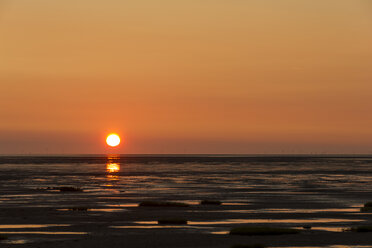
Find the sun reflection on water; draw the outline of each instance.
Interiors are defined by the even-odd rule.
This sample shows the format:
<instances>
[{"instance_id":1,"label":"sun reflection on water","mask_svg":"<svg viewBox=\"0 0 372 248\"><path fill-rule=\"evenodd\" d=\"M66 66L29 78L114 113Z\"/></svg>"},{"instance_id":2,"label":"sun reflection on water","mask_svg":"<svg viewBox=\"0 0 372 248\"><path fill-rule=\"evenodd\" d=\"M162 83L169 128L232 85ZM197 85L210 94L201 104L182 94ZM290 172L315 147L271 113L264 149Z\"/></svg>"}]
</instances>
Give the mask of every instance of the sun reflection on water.
<instances>
[{"instance_id":1,"label":"sun reflection on water","mask_svg":"<svg viewBox=\"0 0 372 248\"><path fill-rule=\"evenodd\" d=\"M111 173L115 173L120 171L120 165L117 163L108 163L107 162L106 167L107 172Z\"/></svg>"},{"instance_id":2,"label":"sun reflection on water","mask_svg":"<svg viewBox=\"0 0 372 248\"><path fill-rule=\"evenodd\" d=\"M120 166L119 162L120 156L118 155L108 155L107 160L106 167L106 171L109 173L116 173L120 171Z\"/></svg>"}]
</instances>

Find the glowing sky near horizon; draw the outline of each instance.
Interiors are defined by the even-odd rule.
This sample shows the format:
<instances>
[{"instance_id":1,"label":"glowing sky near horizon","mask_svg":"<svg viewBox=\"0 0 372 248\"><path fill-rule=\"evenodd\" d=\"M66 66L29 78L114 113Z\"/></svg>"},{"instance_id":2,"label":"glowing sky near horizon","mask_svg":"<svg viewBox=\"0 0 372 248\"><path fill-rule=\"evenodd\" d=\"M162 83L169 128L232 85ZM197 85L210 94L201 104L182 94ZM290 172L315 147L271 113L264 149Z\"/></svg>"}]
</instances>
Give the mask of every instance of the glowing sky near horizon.
<instances>
[{"instance_id":1,"label":"glowing sky near horizon","mask_svg":"<svg viewBox=\"0 0 372 248\"><path fill-rule=\"evenodd\" d=\"M118 132L126 141L117 151L123 153L372 153L372 0L327 0L317 1L295 0L159 0L117 1L77 0L73 1L27 0L0 1L0 154L29 153L107 153L105 141L107 133Z\"/></svg>"}]
</instances>

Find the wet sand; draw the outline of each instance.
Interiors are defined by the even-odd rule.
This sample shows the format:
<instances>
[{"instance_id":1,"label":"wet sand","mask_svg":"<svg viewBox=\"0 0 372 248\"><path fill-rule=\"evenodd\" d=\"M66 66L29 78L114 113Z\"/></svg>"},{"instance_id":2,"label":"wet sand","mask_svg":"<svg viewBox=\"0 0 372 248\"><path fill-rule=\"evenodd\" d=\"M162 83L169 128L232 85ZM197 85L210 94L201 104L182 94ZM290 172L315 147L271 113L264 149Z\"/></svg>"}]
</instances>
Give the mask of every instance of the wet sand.
<instances>
[{"instance_id":1,"label":"wet sand","mask_svg":"<svg viewBox=\"0 0 372 248\"><path fill-rule=\"evenodd\" d=\"M1 171L0 206L0 234L7 236L7 240L0 241L0 247L135 247L230 247L237 244L247 245L260 243L270 247L325 247L338 245L340 247L372 247L372 233L343 232L343 229L362 225L372 225L372 213L360 213L360 207L372 197L371 192L369 168L364 165L350 174L348 167L328 167L323 170L316 167L306 174L302 169L296 174L288 169L295 166L272 165L263 169L259 164L241 172L234 166L230 176L225 171L228 166L224 165L222 169L215 165L213 173L209 172L210 165L206 166L184 164L165 167L153 165L143 167L136 165L122 165L116 172L111 165L100 164L86 165L70 165L52 166L47 170L41 165L22 165L11 167L5 164L0 166ZM301 230L300 234L258 236L240 236L227 234L231 228L241 226L260 226L294 228ZM189 207L137 207L142 200L167 201L176 201L189 204ZM181 219L189 220L187 225L157 225L157 219ZM82 186L83 192L59 192L54 187L61 186ZM201 199L217 199L222 201L222 205L199 205ZM327 182L311 181L312 177L317 178L324 177ZM190 168L175 175L174 168ZM253 175L245 181L239 179L249 174ZM287 178L283 182L277 178ZM309 225L312 229L303 229Z\"/></svg>"},{"instance_id":2,"label":"wet sand","mask_svg":"<svg viewBox=\"0 0 372 248\"><path fill-rule=\"evenodd\" d=\"M184 208L144 207L137 207L135 203L129 204L129 208L120 206L108 208L103 208L97 205L86 211L74 211L57 208L43 207L2 208L0 214L1 223L0 232L10 238L3 242L1 247L23 246L16 243L26 242L25 247L229 247L235 244L253 244L260 243L271 247L282 246L291 247L296 246L363 245L372 246L372 233L362 233L342 232L342 228L346 228L359 225L372 225L372 215L367 213L360 213L358 207L348 207L336 208L327 204L310 204L305 201L302 207L300 203L296 203L297 209L281 209L282 201L277 202L266 200L258 204L209 206L193 205ZM300 234L269 236L233 236L226 233L233 227L242 226L258 226L268 226L297 228L301 230ZM188 225L158 225L156 220L164 218L181 218L189 220ZM314 227L309 230L303 229L307 225ZM40 225L47 224L52 226L34 226L36 223ZM276 207L272 209L262 208L265 206ZM288 200L286 207L291 204ZM9 242L14 244L3 243Z\"/></svg>"}]
</instances>

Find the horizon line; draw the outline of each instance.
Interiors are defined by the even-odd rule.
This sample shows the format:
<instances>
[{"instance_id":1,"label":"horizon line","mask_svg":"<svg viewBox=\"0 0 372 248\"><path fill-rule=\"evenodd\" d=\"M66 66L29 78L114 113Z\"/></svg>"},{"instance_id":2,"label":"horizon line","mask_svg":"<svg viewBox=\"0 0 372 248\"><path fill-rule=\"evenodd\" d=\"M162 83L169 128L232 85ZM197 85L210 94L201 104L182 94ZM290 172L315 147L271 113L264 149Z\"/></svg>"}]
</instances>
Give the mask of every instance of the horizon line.
<instances>
[{"instance_id":1,"label":"horizon line","mask_svg":"<svg viewBox=\"0 0 372 248\"><path fill-rule=\"evenodd\" d=\"M64 153L48 154L38 153L22 154L18 153L10 154L1 154L0 152L0 157L47 157L70 156L75 157L79 157L108 156L126 156L130 157L147 156L147 157L152 156L160 157L173 156L185 156L189 157L194 156L198 157L209 156L217 156L215 157L223 156L242 157L279 156L316 156L320 157L335 156L340 157L344 156L348 157L349 156L353 157L358 156L372 156L372 153L84 153L81 154L77 153Z\"/></svg>"}]
</instances>

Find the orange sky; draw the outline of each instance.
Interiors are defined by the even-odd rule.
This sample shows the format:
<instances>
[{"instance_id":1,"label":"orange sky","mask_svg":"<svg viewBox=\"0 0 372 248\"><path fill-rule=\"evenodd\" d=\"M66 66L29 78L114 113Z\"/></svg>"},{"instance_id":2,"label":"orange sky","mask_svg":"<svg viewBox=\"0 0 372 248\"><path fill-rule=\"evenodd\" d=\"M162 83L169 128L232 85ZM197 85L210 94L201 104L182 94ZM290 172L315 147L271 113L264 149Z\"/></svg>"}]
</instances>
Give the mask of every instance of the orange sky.
<instances>
[{"instance_id":1,"label":"orange sky","mask_svg":"<svg viewBox=\"0 0 372 248\"><path fill-rule=\"evenodd\" d=\"M105 153L109 152L128 153L372 153L372 3L368 0L326 0L318 1L296 0L158 0L116 1L78 0L74 1L26 0L0 1L0 154L23 153ZM122 135L123 143L118 149L110 150L104 144L105 134L113 131Z\"/></svg>"}]
</instances>

